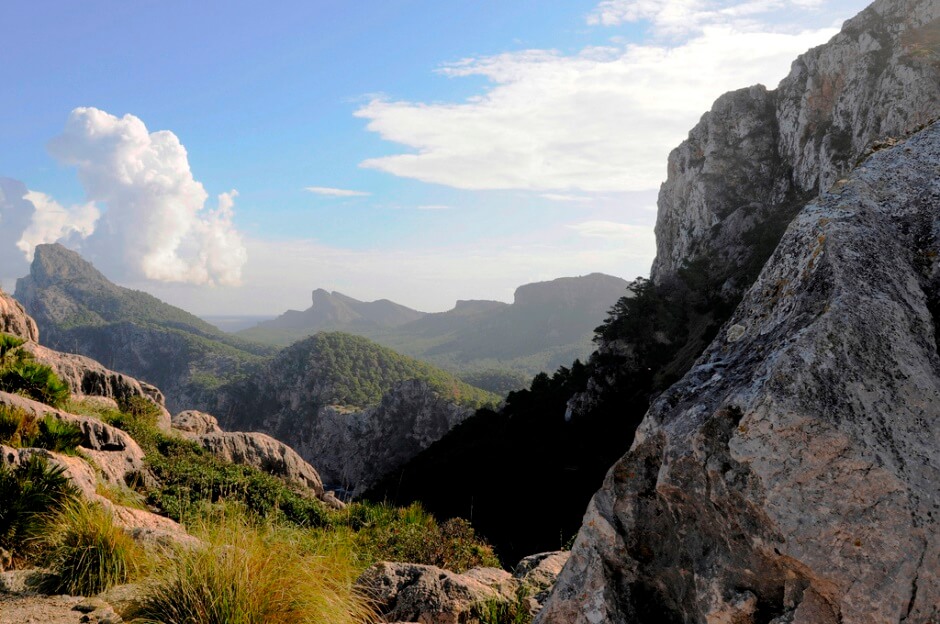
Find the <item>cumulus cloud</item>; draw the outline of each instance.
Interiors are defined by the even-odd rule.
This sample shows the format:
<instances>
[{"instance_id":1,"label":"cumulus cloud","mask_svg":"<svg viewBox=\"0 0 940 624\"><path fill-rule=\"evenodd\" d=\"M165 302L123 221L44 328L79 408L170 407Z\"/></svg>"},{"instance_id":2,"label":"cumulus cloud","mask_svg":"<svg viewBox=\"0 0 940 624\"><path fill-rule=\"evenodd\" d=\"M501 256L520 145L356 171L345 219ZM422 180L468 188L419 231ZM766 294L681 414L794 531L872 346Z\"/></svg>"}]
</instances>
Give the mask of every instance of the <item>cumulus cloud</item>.
<instances>
[{"instance_id":1,"label":"cumulus cloud","mask_svg":"<svg viewBox=\"0 0 940 624\"><path fill-rule=\"evenodd\" d=\"M369 196L370 193L362 191L350 190L330 187L310 186L305 188L305 190L318 195L333 197L352 197Z\"/></svg>"},{"instance_id":2,"label":"cumulus cloud","mask_svg":"<svg viewBox=\"0 0 940 624\"><path fill-rule=\"evenodd\" d=\"M529 50L468 59L445 65L437 71L450 78L480 76L490 80L490 88L462 102L429 103L375 98L354 113L384 139L410 148L407 152L364 160L361 166L409 178L465 189L517 189L564 194L573 192L617 192L656 188L664 178L668 151L676 146L721 93L757 83L775 85L788 71L794 57L834 35L836 28L790 28L749 19L745 28L740 16L754 10L755 2L727 2L697 29L678 40L654 38L643 44L622 43L586 48L573 55L550 50ZM697 0L671 1L642 0L601 4L593 19L598 23L651 18L665 26L688 16L700 5L716 4ZM817 17L816 23L832 24L829 13ZM861 8L865 0L843 0ZM779 0L791 7L796 0Z\"/></svg>"},{"instance_id":3,"label":"cumulus cloud","mask_svg":"<svg viewBox=\"0 0 940 624\"><path fill-rule=\"evenodd\" d=\"M176 135L168 131L149 132L142 120L129 114L120 118L95 108L77 108L70 114L63 133L50 142L49 150L59 161L75 167L88 199L105 209L94 232L87 240L82 250L102 268L111 269L110 274L123 277L145 277L153 280L202 284L238 284L247 257L242 238L232 222L235 191L219 195L217 210L206 208L208 195L201 183L193 178L186 151Z\"/></svg>"},{"instance_id":4,"label":"cumulus cloud","mask_svg":"<svg viewBox=\"0 0 940 624\"><path fill-rule=\"evenodd\" d=\"M100 213L94 203L89 203L66 208L44 193L29 190L22 198L33 205L34 211L32 218L16 245L24 254L27 261L32 261L36 245L70 239L74 236L85 238L93 233Z\"/></svg>"},{"instance_id":5,"label":"cumulus cloud","mask_svg":"<svg viewBox=\"0 0 940 624\"><path fill-rule=\"evenodd\" d=\"M28 270L28 265L32 260L35 246L43 243L62 242L75 245L93 232L100 213L92 203L67 207L61 205L46 194L29 190L22 182L8 178L0 178L0 279L9 285L13 279L23 276Z\"/></svg>"}]
</instances>

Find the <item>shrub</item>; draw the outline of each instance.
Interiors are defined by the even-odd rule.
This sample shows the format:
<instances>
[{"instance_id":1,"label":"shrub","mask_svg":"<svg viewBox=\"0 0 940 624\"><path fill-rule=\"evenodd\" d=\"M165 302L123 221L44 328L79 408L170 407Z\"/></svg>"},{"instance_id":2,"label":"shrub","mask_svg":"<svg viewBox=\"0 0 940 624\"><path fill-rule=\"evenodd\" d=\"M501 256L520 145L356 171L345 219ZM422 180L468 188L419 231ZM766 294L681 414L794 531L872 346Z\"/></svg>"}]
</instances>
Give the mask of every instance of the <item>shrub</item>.
<instances>
[{"instance_id":1,"label":"shrub","mask_svg":"<svg viewBox=\"0 0 940 624\"><path fill-rule=\"evenodd\" d=\"M24 358L0 370L0 390L19 393L46 404L56 407L61 407L69 400L70 392L67 384L60 379L50 367L36 362L28 358Z\"/></svg>"},{"instance_id":2,"label":"shrub","mask_svg":"<svg viewBox=\"0 0 940 624\"><path fill-rule=\"evenodd\" d=\"M255 527L243 519L229 519L196 531L206 542L205 546L180 551L161 567L162 571L133 615L138 622L170 624L285 624L323 623L340 624L374 621L374 616L366 600L353 590L353 580L358 572L348 550L314 540L300 531L269 526Z\"/></svg>"},{"instance_id":3,"label":"shrub","mask_svg":"<svg viewBox=\"0 0 940 624\"><path fill-rule=\"evenodd\" d=\"M73 454L77 448L84 441L84 435L79 425L51 416L46 416L38 422L38 431L29 445L59 453Z\"/></svg>"},{"instance_id":4,"label":"shrub","mask_svg":"<svg viewBox=\"0 0 940 624\"><path fill-rule=\"evenodd\" d=\"M53 573L43 588L51 593L66 593L76 595L94 595L115 585L129 582L140 568L144 558L143 551L126 532L115 524L111 512L99 504L76 500L65 505L49 519L41 542L44 553L43 561Z\"/></svg>"},{"instance_id":5,"label":"shrub","mask_svg":"<svg viewBox=\"0 0 940 624\"><path fill-rule=\"evenodd\" d=\"M0 507L0 548L4 548L16 554L25 550L25 545L41 531L44 517L58 510L61 506L77 497L77 492L64 475L64 469L50 464L40 455L32 455L16 468L10 468L0 465L0 499L3 503Z\"/></svg>"},{"instance_id":6,"label":"shrub","mask_svg":"<svg viewBox=\"0 0 940 624\"><path fill-rule=\"evenodd\" d=\"M470 523L462 519L451 519L441 524L417 503L401 509L385 505L357 504L349 506L346 521L355 532L357 546L367 563L378 560L388 560L433 565L459 572L478 566L499 567L500 563L492 549L476 535Z\"/></svg>"},{"instance_id":7,"label":"shrub","mask_svg":"<svg viewBox=\"0 0 940 624\"><path fill-rule=\"evenodd\" d=\"M23 344L25 344L25 340L13 335L4 333L0 333L0 366L7 364L8 357L12 357Z\"/></svg>"},{"instance_id":8,"label":"shrub","mask_svg":"<svg viewBox=\"0 0 940 624\"><path fill-rule=\"evenodd\" d=\"M32 446L31 442L38 436L39 430L35 417L32 413L13 406L0 405L0 444L5 444L16 448Z\"/></svg>"},{"instance_id":9,"label":"shrub","mask_svg":"<svg viewBox=\"0 0 940 624\"><path fill-rule=\"evenodd\" d=\"M530 612L526 593L523 589L517 593L515 601L508 602L496 599L491 599L474 605L471 611L471 620L477 621L481 624L529 624L534 620Z\"/></svg>"}]
</instances>

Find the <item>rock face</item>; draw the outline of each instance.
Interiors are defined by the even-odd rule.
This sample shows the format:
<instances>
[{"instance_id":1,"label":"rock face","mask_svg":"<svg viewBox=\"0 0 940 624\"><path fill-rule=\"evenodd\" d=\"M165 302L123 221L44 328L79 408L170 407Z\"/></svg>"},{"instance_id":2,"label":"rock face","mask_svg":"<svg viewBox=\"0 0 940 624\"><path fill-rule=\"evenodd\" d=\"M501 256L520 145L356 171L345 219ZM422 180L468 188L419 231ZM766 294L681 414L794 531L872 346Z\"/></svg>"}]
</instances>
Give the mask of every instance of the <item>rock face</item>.
<instances>
[{"instance_id":1,"label":"rock face","mask_svg":"<svg viewBox=\"0 0 940 624\"><path fill-rule=\"evenodd\" d=\"M195 410L186 410L178 414L172 418L172 426L179 431L198 435L219 433L223 431L219 426L216 418L209 414Z\"/></svg>"},{"instance_id":2,"label":"rock face","mask_svg":"<svg viewBox=\"0 0 940 624\"><path fill-rule=\"evenodd\" d=\"M747 287L797 210L819 192L827 190L855 165L868 146L879 138L901 135L940 115L940 4L930 0L879 0L853 19L829 42L806 53L794 61L791 72L773 92L757 86L723 95L690 133L688 139L669 155L668 179L661 188L656 229L657 253L650 278L659 284L675 277L682 266L702 269L722 279L718 286L737 294Z\"/></svg>"},{"instance_id":3,"label":"rock face","mask_svg":"<svg viewBox=\"0 0 940 624\"><path fill-rule=\"evenodd\" d=\"M683 379L654 402L627 455L612 468L588 510L568 563L538 623L632 622L715 622L797 624L929 623L940 617L940 360L936 335L940 309L940 220L940 127L939 123L868 159L850 176L801 211L723 331ZM905 6L913 28L938 3L880 3L852 22L856 25L888 7Z\"/></svg>"},{"instance_id":4,"label":"rock face","mask_svg":"<svg viewBox=\"0 0 940 624\"><path fill-rule=\"evenodd\" d=\"M37 342L39 337L38 327L35 322L26 312L21 304L0 289L0 332L5 333L12 334L31 341Z\"/></svg>"},{"instance_id":5,"label":"rock face","mask_svg":"<svg viewBox=\"0 0 940 624\"><path fill-rule=\"evenodd\" d=\"M423 382L415 380L400 383L382 398L380 405L360 411L348 411L329 406L322 408L309 436L305 441L300 441L300 452L314 460L327 483L335 484L355 494L365 490L379 478L397 468L442 437L458 424L473 414L473 410L444 399Z\"/></svg>"}]
</instances>

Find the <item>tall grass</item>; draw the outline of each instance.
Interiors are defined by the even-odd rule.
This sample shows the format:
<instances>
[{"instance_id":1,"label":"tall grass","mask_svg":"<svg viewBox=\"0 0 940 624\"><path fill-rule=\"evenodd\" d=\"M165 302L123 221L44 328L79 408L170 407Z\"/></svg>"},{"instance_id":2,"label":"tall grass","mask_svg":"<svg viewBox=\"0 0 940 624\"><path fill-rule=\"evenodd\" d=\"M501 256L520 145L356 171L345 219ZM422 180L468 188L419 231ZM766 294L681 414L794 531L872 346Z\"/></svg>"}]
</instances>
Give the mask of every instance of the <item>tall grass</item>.
<instances>
[{"instance_id":1,"label":"tall grass","mask_svg":"<svg viewBox=\"0 0 940 624\"><path fill-rule=\"evenodd\" d=\"M228 517L205 523L195 531L205 542L205 546L181 550L163 564L160 572L133 616L135 622L153 624L350 624L374 621L374 614L366 599L354 591L353 582L359 570L349 544L342 541L318 541L302 530L271 525L256 525L240 517Z\"/></svg>"},{"instance_id":2,"label":"tall grass","mask_svg":"<svg viewBox=\"0 0 940 624\"><path fill-rule=\"evenodd\" d=\"M0 465L0 548L5 548L18 556L24 553L31 542L42 531L45 517L78 496L77 490L70 484L61 467L51 465L42 457L33 454L19 466L11 468Z\"/></svg>"},{"instance_id":3,"label":"tall grass","mask_svg":"<svg viewBox=\"0 0 940 624\"><path fill-rule=\"evenodd\" d=\"M122 529L115 524L111 512L99 504L76 500L66 504L49 519L42 538L43 560L53 573L47 582L45 589L51 592L79 595L94 595L115 585L129 582L144 566L147 553Z\"/></svg>"}]
</instances>

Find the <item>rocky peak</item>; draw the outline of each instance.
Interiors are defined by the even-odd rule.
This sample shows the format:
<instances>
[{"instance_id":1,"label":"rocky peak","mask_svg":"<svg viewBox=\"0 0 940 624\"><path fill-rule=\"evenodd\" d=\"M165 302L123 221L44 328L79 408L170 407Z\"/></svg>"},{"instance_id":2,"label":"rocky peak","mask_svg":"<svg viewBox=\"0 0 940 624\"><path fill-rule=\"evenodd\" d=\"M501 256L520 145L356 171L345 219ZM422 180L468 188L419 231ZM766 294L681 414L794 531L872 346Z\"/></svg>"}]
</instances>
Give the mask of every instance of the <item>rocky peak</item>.
<instances>
[{"instance_id":1,"label":"rocky peak","mask_svg":"<svg viewBox=\"0 0 940 624\"><path fill-rule=\"evenodd\" d=\"M661 188L656 229L657 253L650 277L659 284L675 278L683 267L706 272L721 280L718 284L734 297L749 285L798 208L815 195L827 190L855 165L868 146L881 137L902 135L940 115L940 4L932 0L879 0L845 24L842 31L826 44L808 51L794 62L790 73L773 92L760 85L723 95L689 134L689 138L670 154L667 180Z\"/></svg>"}]
</instances>

